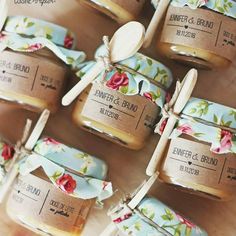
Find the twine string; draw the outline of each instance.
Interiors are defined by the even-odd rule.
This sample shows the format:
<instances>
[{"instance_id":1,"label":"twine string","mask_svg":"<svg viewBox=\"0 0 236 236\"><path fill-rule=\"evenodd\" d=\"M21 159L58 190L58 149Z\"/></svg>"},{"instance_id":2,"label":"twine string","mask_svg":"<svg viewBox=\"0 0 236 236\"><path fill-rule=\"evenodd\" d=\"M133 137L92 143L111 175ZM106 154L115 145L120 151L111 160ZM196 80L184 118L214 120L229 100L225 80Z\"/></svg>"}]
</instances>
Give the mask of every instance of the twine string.
<instances>
[{"instance_id":1,"label":"twine string","mask_svg":"<svg viewBox=\"0 0 236 236\"><path fill-rule=\"evenodd\" d=\"M155 133L159 133L161 136L161 127L164 121L165 122L170 116L174 116L178 121L180 118L180 116L174 112L174 108L173 108L178 98L181 91L181 88L182 86L180 81L177 81L175 90L173 95L170 101L166 103L163 107L161 112L162 116L161 120L160 120L156 126L155 130L154 131Z\"/></svg>"},{"instance_id":2,"label":"twine string","mask_svg":"<svg viewBox=\"0 0 236 236\"><path fill-rule=\"evenodd\" d=\"M24 145L27 140L29 136L31 127L32 125L32 121L28 119L27 118L26 124L24 128L22 136L20 140L18 140L14 148L15 152L15 153L12 160L9 164L10 165L6 166L6 170L7 172L11 171L11 170L16 162L21 158L19 157L25 156L31 153L31 151L26 149L24 146Z\"/></svg>"}]
</instances>

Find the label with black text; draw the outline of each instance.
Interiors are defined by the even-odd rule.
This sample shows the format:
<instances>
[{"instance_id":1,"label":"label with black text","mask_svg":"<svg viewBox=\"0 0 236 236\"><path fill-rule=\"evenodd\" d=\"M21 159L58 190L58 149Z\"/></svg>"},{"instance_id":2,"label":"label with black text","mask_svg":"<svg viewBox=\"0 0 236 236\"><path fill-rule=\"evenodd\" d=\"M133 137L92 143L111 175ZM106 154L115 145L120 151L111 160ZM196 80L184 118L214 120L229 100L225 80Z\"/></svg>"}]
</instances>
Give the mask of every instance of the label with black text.
<instances>
[{"instance_id":1,"label":"label with black text","mask_svg":"<svg viewBox=\"0 0 236 236\"><path fill-rule=\"evenodd\" d=\"M192 48L205 50L213 53L217 55L222 56L232 61L236 52L236 20L210 10L202 9L199 8L195 10L193 10L188 7L176 7L170 6L167 13L165 22L162 33L161 42L174 44L179 45L187 46Z\"/></svg>"},{"instance_id":2,"label":"label with black text","mask_svg":"<svg viewBox=\"0 0 236 236\"><path fill-rule=\"evenodd\" d=\"M169 148L164 164L163 169L166 175L186 182L186 181L211 187L227 188L236 186L236 161L235 157L231 154L215 154L210 151L210 146L181 138L175 138L177 139L172 139Z\"/></svg>"}]
</instances>

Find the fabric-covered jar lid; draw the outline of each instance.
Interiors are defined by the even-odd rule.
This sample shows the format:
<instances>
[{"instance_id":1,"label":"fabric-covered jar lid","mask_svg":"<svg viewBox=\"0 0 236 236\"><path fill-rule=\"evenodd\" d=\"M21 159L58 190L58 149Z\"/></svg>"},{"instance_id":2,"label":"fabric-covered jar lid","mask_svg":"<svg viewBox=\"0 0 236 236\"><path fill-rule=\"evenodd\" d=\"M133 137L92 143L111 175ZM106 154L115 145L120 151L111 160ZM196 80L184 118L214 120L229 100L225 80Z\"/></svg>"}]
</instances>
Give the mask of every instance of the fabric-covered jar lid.
<instances>
[{"instance_id":1,"label":"fabric-covered jar lid","mask_svg":"<svg viewBox=\"0 0 236 236\"><path fill-rule=\"evenodd\" d=\"M166 89L168 89L171 85L173 81L173 76L169 68L164 65L160 62L140 53L136 53L135 55L125 60L121 61L117 64L127 68L128 69L129 69L133 72L142 75L147 78L155 81L161 85ZM98 58L104 54L105 47L101 45L97 50L95 54L95 58Z\"/></svg>"},{"instance_id":2,"label":"fabric-covered jar lid","mask_svg":"<svg viewBox=\"0 0 236 236\"><path fill-rule=\"evenodd\" d=\"M102 180L106 178L107 174L108 168L105 162L97 158L79 150L65 145L51 138L47 137L46 138L40 139L37 143L33 150L36 153L43 156L49 160L53 162L85 176L97 178Z\"/></svg>"},{"instance_id":3,"label":"fabric-covered jar lid","mask_svg":"<svg viewBox=\"0 0 236 236\"><path fill-rule=\"evenodd\" d=\"M89 155L77 149L65 145L51 138L47 137L39 140L33 149L32 154L27 155L20 165L20 172L22 175L26 175L39 168L42 167L45 173L55 186L71 196L83 199L89 199L96 198L101 201L109 197L113 194L111 183L104 181L107 174L107 165L101 160L95 157Z\"/></svg>"},{"instance_id":4,"label":"fabric-covered jar lid","mask_svg":"<svg viewBox=\"0 0 236 236\"><path fill-rule=\"evenodd\" d=\"M128 96L140 95L143 96L158 106L162 108L166 101L167 89L171 86L173 79L171 71L165 66L161 63L139 53L132 57L117 63L113 66L111 71L106 72L104 66L104 71L97 77L94 83L101 83L107 87ZM93 67L95 63L94 61L90 61L82 64L80 69L77 73L77 77L81 78ZM105 55L105 47L101 45L98 49L95 54L95 58L99 61L99 58Z\"/></svg>"},{"instance_id":5,"label":"fabric-covered jar lid","mask_svg":"<svg viewBox=\"0 0 236 236\"><path fill-rule=\"evenodd\" d=\"M194 118L200 119L214 124L220 126L236 129L236 109L216 103L202 99L196 98L191 98L183 109L182 114L190 116Z\"/></svg>"},{"instance_id":6,"label":"fabric-covered jar lid","mask_svg":"<svg viewBox=\"0 0 236 236\"><path fill-rule=\"evenodd\" d=\"M40 19L36 19L31 17L21 16L9 16L4 26L4 31L12 33L16 33L26 37L42 37L47 39L50 40L56 44L64 47L70 49L74 48L76 44L75 35L75 34L70 31L66 28Z\"/></svg>"},{"instance_id":7,"label":"fabric-covered jar lid","mask_svg":"<svg viewBox=\"0 0 236 236\"><path fill-rule=\"evenodd\" d=\"M139 236L176 236L174 235L183 236L207 236L208 234L202 229L193 223L189 220L180 215L158 200L154 198L145 197L141 202L134 211L128 210L123 206L112 215L112 221L116 224L120 231L126 235ZM119 215L117 219L116 217Z\"/></svg>"},{"instance_id":8,"label":"fabric-covered jar lid","mask_svg":"<svg viewBox=\"0 0 236 236\"><path fill-rule=\"evenodd\" d=\"M231 17L236 18L236 1L234 0L172 0L171 3L173 6L177 7L181 7L188 6L192 9L196 9L199 7L205 7L214 11ZM152 2L155 7L158 5L159 1L160 0L152 0Z\"/></svg>"},{"instance_id":9,"label":"fabric-covered jar lid","mask_svg":"<svg viewBox=\"0 0 236 236\"><path fill-rule=\"evenodd\" d=\"M236 109L202 99L196 98L191 98L186 105L183 110L181 114L176 127L172 133L170 138L175 138L183 134L191 136L197 139L211 144L211 151L217 154L236 153Z\"/></svg>"},{"instance_id":10,"label":"fabric-covered jar lid","mask_svg":"<svg viewBox=\"0 0 236 236\"><path fill-rule=\"evenodd\" d=\"M67 65L71 65L73 68L77 68L81 62L85 60L86 56L84 52L75 50L72 50L76 43L75 40L74 34L67 29L52 23L24 16L12 16L7 18L4 26L0 34L0 44L1 48L0 52L8 48L16 52L22 52L29 53L36 52L40 50L45 48L52 52L56 56Z\"/></svg>"}]
</instances>

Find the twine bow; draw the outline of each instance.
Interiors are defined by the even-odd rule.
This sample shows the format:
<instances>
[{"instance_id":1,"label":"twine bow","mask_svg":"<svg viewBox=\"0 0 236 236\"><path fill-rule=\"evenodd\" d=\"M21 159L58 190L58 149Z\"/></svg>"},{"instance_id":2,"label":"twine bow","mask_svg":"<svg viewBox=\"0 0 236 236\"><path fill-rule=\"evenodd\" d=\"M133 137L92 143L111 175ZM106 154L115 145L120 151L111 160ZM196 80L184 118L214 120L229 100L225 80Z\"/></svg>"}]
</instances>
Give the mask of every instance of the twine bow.
<instances>
[{"instance_id":1,"label":"twine bow","mask_svg":"<svg viewBox=\"0 0 236 236\"><path fill-rule=\"evenodd\" d=\"M12 169L14 165L19 158L28 154L31 153L30 151L26 149L24 145L27 140L29 136L31 127L32 125L32 121L28 119L27 118L26 124L24 128L22 136L20 140L18 140L14 148L15 152L15 153L12 160L6 168L6 172L10 172Z\"/></svg>"},{"instance_id":2,"label":"twine bow","mask_svg":"<svg viewBox=\"0 0 236 236\"><path fill-rule=\"evenodd\" d=\"M103 40L105 47L105 51L104 55L98 57L98 61L102 61L104 65L104 67L106 71L107 72L111 71L113 68L112 62L111 59L111 51L110 47L109 38L108 36L103 36Z\"/></svg>"},{"instance_id":3,"label":"twine bow","mask_svg":"<svg viewBox=\"0 0 236 236\"><path fill-rule=\"evenodd\" d=\"M157 124L155 129L154 132L159 134L161 135L164 129L164 127L168 118L171 116L175 116L177 120L178 118L179 120L179 115L175 113L173 108L179 96L181 89L182 86L180 81L177 81L175 91L170 101L166 103L163 107L161 112L162 116L161 120Z\"/></svg>"},{"instance_id":4,"label":"twine bow","mask_svg":"<svg viewBox=\"0 0 236 236\"><path fill-rule=\"evenodd\" d=\"M103 36L103 41L105 48L105 50L104 55L98 57L97 61L99 62L100 61L103 63L105 70L103 74L103 79L102 77L101 83L104 83L108 72L112 71L114 67L111 60L111 51L110 47L109 38L108 36Z\"/></svg>"}]
</instances>

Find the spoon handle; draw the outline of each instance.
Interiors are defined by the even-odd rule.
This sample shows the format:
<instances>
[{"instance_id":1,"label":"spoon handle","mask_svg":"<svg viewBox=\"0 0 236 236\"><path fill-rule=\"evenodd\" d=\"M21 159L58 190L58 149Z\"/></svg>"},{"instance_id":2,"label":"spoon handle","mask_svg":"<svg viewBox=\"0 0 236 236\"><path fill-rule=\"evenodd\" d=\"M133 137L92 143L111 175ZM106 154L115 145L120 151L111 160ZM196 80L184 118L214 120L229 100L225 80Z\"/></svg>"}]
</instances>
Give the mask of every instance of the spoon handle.
<instances>
[{"instance_id":1,"label":"spoon handle","mask_svg":"<svg viewBox=\"0 0 236 236\"><path fill-rule=\"evenodd\" d=\"M46 109L47 110L44 110L36 124L34 128L25 145L25 147L27 150L31 150L33 149L35 145L42 133L45 127L50 115L50 111Z\"/></svg>"},{"instance_id":2,"label":"spoon handle","mask_svg":"<svg viewBox=\"0 0 236 236\"><path fill-rule=\"evenodd\" d=\"M67 106L71 104L74 100L89 84L101 73L104 68L104 66L101 62L97 62L91 70L85 74L81 80L63 97L62 101L62 105Z\"/></svg>"},{"instance_id":3,"label":"spoon handle","mask_svg":"<svg viewBox=\"0 0 236 236\"><path fill-rule=\"evenodd\" d=\"M158 168L162 156L165 150L169 140L169 137L176 123L176 117L172 116L169 117L167 124L163 133L161 136L159 141L157 145L150 161L146 170L146 174L149 176L151 176L155 173Z\"/></svg>"},{"instance_id":4,"label":"spoon handle","mask_svg":"<svg viewBox=\"0 0 236 236\"><path fill-rule=\"evenodd\" d=\"M190 98L197 81L198 75L198 71L195 69L190 69L183 80L182 85L181 91L177 100L174 106L174 113L178 114L181 113L181 112L187 103Z\"/></svg>"},{"instance_id":5,"label":"spoon handle","mask_svg":"<svg viewBox=\"0 0 236 236\"><path fill-rule=\"evenodd\" d=\"M146 32L146 34L143 46L145 48L149 47L151 43L157 28L168 6L170 2L170 0L160 0L160 2L159 2L155 12L150 23Z\"/></svg>"},{"instance_id":6,"label":"spoon handle","mask_svg":"<svg viewBox=\"0 0 236 236\"><path fill-rule=\"evenodd\" d=\"M149 179L141 188L133 198L128 204L128 205L131 209L135 209L137 206L147 194L157 179L158 175L157 173L156 173L152 175Z\"/></svg>"},{"instance_id":7,"label":"spoon handle","mask_svg":"<svg viewBox=\"0 0 236 236\"><path fill-rule=\"evenodd\" d=\"M159 166L161 162L161 159L168 143L169 139L169 137L171 134L177 121L177 120L176 116L172 115L171 115L168 120L166 126L162 135L157 145L150 161L146 170L146 174L150 176L151 176L155 173ZM197 81L197 76L198 74L196 69L191 69L187 74L182 83L182 87L178 98L174 106L174 113L178 115L182 110L185 106L191 96L193 90Z\"/></svg>"}]
</instances>

